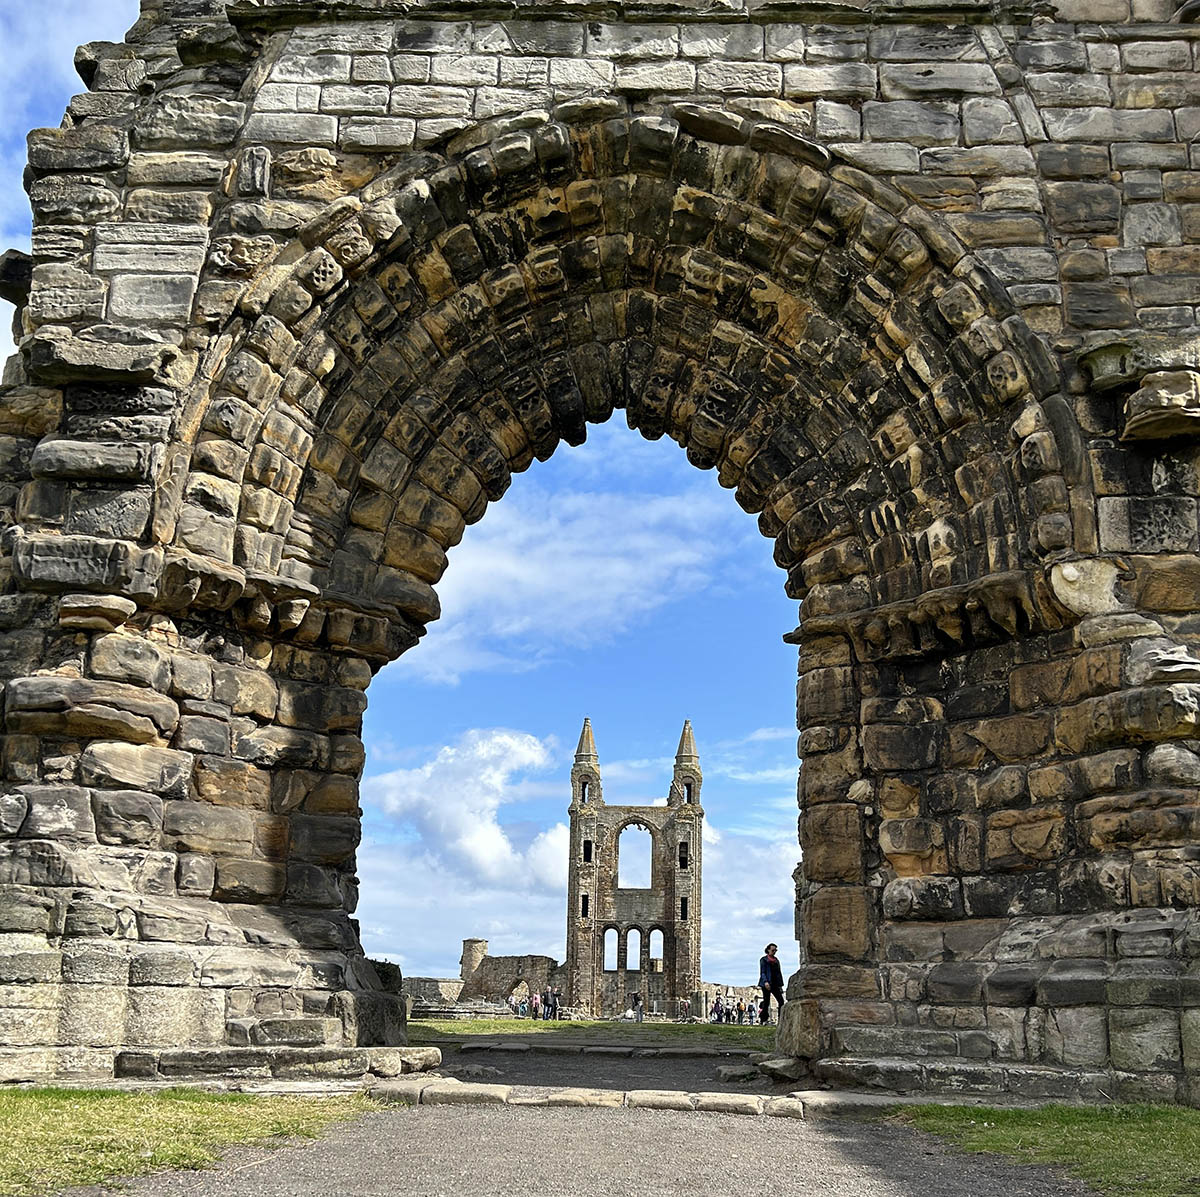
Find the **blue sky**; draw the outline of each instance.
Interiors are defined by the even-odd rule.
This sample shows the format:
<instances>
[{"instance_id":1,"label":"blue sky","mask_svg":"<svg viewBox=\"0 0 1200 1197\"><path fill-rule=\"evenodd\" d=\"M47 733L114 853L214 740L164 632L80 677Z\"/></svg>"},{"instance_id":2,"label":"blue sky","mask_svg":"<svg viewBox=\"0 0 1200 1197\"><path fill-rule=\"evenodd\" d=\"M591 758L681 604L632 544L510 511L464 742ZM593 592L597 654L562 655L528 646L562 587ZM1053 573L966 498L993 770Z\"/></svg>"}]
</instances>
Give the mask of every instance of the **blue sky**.
<instances>
[{"instance_id":1,"label":"blue sky","mask_svg":"<svg viewBox=\"0 0 1200 1197\"><path fill-rule=\"evenodd\" d=\"M795 652L779 639L797 620L769 545L712 474L694 470L674 443L644 441L618 417L591 430L587 444L532 467L454 550L439 590L445 615L418 647L379 675L370 690L359 916L367 951L394 959L410 974L455 975L461 938L484 935L495 953L541 952L562 958L565 927L566 819L571 758L584 714L593 719L607 802L650 802L665 796L682 721L693 720L705 777L704 979L752 984L763 942L778 940L788 972L794 965L791 871L796 862ZM58 124L68 99L82 88L71 66L76 43L119 39L138 14L135 0L46 0L41 6L0 5L0 85L7 100L0 116L0 248L28 246L30 214L21 185L25 135L30 127ZM12 310L0 303L0 352Z\"/></svg>"}]
</instances>

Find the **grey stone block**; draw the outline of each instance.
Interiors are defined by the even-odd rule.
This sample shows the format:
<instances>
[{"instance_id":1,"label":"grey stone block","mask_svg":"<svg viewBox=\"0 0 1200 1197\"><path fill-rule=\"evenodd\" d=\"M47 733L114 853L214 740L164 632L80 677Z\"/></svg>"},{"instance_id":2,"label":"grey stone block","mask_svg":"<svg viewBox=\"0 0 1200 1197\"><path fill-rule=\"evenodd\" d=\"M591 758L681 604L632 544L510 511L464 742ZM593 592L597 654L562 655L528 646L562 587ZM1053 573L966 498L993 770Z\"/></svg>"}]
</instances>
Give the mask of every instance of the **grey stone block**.
<instances>
[{"instance_id":1,"label":"grey stone block","mask_svg":"<svg viewBox=\"0 0 1200 1197\"><path fill-rule=\"evenodd\" d=\"M338 134L338 121L334 116L305 113L283 113L267 112L254 114L247 120L245 135L249 138L266 142L309 145L336 145Z\"/></svg>"}]
</instances>

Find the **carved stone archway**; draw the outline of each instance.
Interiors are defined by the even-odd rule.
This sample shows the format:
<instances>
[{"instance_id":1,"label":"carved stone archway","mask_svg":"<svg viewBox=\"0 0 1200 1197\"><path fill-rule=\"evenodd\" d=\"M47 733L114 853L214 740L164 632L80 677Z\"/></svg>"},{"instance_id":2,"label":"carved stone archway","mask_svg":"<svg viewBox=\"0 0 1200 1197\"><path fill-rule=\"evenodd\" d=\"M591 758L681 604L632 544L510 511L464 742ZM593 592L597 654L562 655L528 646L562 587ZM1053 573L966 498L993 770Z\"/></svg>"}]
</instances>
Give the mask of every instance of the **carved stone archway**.
<instances>
[{"instance_id":1,"label":"carved stone archway","mask_svg":"<svg viewBox=\"0 0 1200 1197\"><path fill-rule=\"evenodd\" d=\"M1190 358L1176 343L1092 356L1093 389L1065 332L1124 318L1096 292L1067 287L1056 327L992 249L1023 250L1030 220L1064 257L1080 224L1111 219L1094 192L1012 187L1035 217L954 211L948 191L798 131L800 104L701 99L742 44L759 47L753 78L801 89L817 66L784 67L778 22L577 27L543 13L524 25L268 3L147 13L137 42L84 55L96 90L67 129L31 138L36 257L2 415L12 434L4 611L5 740L0 876L10 972L0 998L27 1015L5 1040L8 1076L245 1068L352 1071L370 1063L360 1048L403 1038L402 1017L362 956L354 920L361 717L372 672L415 644L432 618L448 552L520 471L619 411L643 436L670 436L756 517L801 608L798 970L779 1045L833 1081L1045 1093L1189 1096L1196 997L1191 981L1200 664L1190 657L1186 599L1199 571L1184 498L1166 505L1137 496L1149 449L1116 450L1120 395L1138 385L1127 439L1187 431L1186 379L1145 379ZM996 26L913 29L897 18L859 63L883 98L860 104L863 122L917 119L896 91L919 86L912 47L954 49L957 121L1022 112L1020 153L1037 135L1018 66L1040 35L1018 32L1015 61ZM1009 131L982 148L959 128L961 163L1026 170ZM546 87L578 38L600 83ZM1166 479L1186 476L1186 454L1159 447L1154 466ZM847 67L828 86L859 88Z\"/></svg>"}]
</instances>

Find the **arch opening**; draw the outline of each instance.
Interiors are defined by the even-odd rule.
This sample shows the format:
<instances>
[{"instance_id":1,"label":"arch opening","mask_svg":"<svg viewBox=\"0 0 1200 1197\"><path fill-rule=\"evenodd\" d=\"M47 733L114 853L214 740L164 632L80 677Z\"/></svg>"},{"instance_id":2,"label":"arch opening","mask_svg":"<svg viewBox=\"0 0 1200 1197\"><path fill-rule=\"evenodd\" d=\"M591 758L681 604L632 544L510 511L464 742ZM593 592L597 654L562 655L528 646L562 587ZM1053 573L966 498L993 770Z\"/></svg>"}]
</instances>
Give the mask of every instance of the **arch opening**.
<instances>
[{"instance_id":1,"label":"arch opening","mask_svg":"<svg viewBox=\"0 0 1200 1197\"><path fill-rule=\"evenodd\" d=\"M642 932L637 928L630 928L626 934L626 945L625 966L626 972L637 973L642 972Z\"/></svg>"},{"instance_id":2,"label":"arch opening","mask_svg":"<svg viewBox=\"0 0 1200 1197\"><path fill-rule=\"evenodd\" d=\"M619 966L619 934L616 928L609 928L604 931L603 944L603 969L607 972L616 972Z\"/></svg>"},{"instance_id":3,"label":"arch opening","mask_svg":"<svg viewBox=\"0 0 1200 1197\"><path fill-rule=\"evenodd\" d=\"M631 823L620 831L617 843L618 885L619 889L650 889L653 883L654 871L653 867L654 841L651 830L637 823Z\"/></svg>"}]
</instances>

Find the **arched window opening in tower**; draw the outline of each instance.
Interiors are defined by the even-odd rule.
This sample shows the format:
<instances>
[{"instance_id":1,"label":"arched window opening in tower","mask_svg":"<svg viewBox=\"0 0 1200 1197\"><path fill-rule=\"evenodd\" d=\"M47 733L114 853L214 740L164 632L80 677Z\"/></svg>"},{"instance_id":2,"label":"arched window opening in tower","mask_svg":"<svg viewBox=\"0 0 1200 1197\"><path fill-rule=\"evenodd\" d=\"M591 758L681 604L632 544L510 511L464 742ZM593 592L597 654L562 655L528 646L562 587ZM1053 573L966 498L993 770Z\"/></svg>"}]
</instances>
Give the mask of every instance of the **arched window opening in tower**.
<instances>
[{"instance_id":1,"label":"arched window opening in tower","mask_svg":"<svg viewBox=\"0 0 1200 1197\"><path fill-rule=\"evenodd\" d=\"M616 971L618 967L619 936L616 928L610 928L605 931L604 938L604 971Z\"/></svg>"},{"instance_id":2,"label":"arched window opening in tower","mask_svg":"<svg viewBox=\"0 0 1200 1197\"><path fill-rule=\"evenodd\" d=\"M653 841L650 831L636 824L630 824L621 831L618 843L618 886L622 888L649 889L652 885L652 865Z\"/></svg>"},{"instance_id":3,"label":"arched window opening in tower","mask_svg":"<svg viewBox=\"0 0 1200 1197\"><path fill-rule=\"evenodd\" d=\"M664 956L664 932L660 929L654 929L650 932L649 941L649 954L651 971L661 972Z\"/></svg>"},{"instance_id":4,"label":"arched window opening in tower","mask_svg":"<svg viewBox=\"0 0 1200 1197\"><path fill-rule=\"evenodd\" d=\"M632 927L627 933L625 966L627 972L641 972L641 930Z\"/></svg>"}]
</instances>

